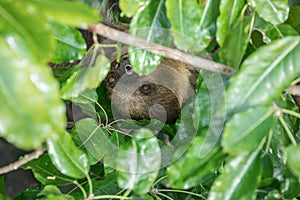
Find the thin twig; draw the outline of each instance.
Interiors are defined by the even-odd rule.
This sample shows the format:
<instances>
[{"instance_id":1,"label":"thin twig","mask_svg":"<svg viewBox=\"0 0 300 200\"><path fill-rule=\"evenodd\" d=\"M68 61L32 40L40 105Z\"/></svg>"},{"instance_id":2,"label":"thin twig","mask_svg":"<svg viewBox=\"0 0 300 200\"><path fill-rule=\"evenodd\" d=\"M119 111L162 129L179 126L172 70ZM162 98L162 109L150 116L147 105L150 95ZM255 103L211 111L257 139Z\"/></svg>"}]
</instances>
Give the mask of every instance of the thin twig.
<instances>
[{"instance_id":1,"label":"thin twig","mask_svg":"<svg viewBox=\"0 0 300 200\"><path fill-rule=\"evenodd\" d=\"M17 161L6 166L0 168L0 175L13 171L18 169L23 165L35 159L36 159L42 155L46 150L46 149L47 148L43 147L39 149L38 149L31 153L24 155L25 156L21 159Z\"/></svg>"},{"instance_id":2,"label":"thin twig","mask_svg":"<svg viewBox=\"0 0 300 200\"><path fill-rule=\"evenodd\" d=\"M149 50L153 53L157 54L176 60L187 63L192 65L198 69L204 69L208 70L222 73L231 76L236 72L236 70L228 66L215 62L211 60L191 55L178 50L145 41L145 40L132 36L124 32L115 29L100 23L97 24L93 24L88 26L87 30L92 32L103 36L109 39L128 45L136 46L136 47Z\"/></svg>"}]
</instances>

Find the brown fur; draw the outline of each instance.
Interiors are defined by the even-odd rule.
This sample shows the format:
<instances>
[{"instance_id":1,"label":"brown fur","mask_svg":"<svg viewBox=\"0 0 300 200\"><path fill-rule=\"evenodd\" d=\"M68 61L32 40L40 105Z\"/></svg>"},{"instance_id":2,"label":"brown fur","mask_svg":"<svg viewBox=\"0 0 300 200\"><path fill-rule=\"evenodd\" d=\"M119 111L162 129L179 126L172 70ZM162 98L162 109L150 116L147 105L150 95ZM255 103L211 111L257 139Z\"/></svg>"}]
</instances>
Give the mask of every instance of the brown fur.
<instances>
[{"instance_id":1,"label":"brown fur","mask_svg":"<svg viewBox=\"0 0 300 200\"><path fill-rule=\"evenodd\" d=\"M126 57L121 59L120 63L114 62L111 65L111 70L106 80L106 88L108 96L111 98L115 117L120 118L130 118L135 120L144 119L157 119L167 123L173 123L177 118L181 108L186 102L188 98L194 95L195 85L196 84L197 72L192 66L176 61L169 59L164 59L154 72L146 76L140 76L134 72L127 74L125 68L126 65L130 65L128 57ZM149 84L151 88L150 92L145 94L140 88L144 84ZM116 85L110 85L109 80L112 76L115 81Z\"/></svg>"}]
</instances>

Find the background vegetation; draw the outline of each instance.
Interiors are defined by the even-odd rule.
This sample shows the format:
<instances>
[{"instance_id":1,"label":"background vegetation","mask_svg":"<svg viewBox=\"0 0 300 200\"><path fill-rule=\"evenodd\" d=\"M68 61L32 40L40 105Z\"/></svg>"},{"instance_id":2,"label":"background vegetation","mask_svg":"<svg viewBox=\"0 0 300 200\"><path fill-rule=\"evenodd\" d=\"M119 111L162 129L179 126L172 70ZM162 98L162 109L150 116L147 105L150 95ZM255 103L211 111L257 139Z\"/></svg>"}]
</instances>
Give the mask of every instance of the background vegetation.
<instances>
[{"instance_id":1,"label":"background vegetation","mask_svg":"<svg viewBox=\"0 0 300 200\"><path fill-rule=\"evenodd\" d=\"M300 28L300 6L298 1L278 0L209 0L205 1L189 0L120 0L121 15L117 9L112 15L124 23L130 23L130 34L169 47L172 40L176 48L194 55L201 56L208 53L214 61L230 66L237 71L231 78L215 70L201 72L198 79L196 97L182 110L181 117L175 124L163 125L155 121L141 129L148 121L141 121L137 127L133 122L121 121L121 126L132 131L126 132L119 130L107 120L111 114L105 92L101 84L109 70L110 62L103 54L96 56L97 50L105 49L105 45L95 44L91 52L90 67L81 68L82 63L75 66L50 68L47 63L72 63L86 55L86 44L77 28L86 29L91 24L104 21L98 11L107 5L108 1L30 0L23 1L1 0L0 5L0 58L1 62L0 85L0 133L3 138L17 147L26 150L36 150L33 155L42 154L39 158L23 164L22 168L32 170L40 184L32 187L20 194L16 199L219 199L296 199L300 193L300 175L299 114L297 105L290 94L300 94L296 84L299 80ZM71 102L76 103L89 115L98 119L86 118L77 122L72 130L66 130L65 105ZM135 50L129 55L134 68L139 74L146 74L154 70L162 57L147 52L147 62L154 64L141 67L145 61L135 59L145 50ZM171 30L170 35L162 35L158 32L138 32L137 28L160 28ZM0 192L4 192L3 176L0 180ZM172 146L163 138L167 134ZM0 199L11 199L1 194ZM5 169L1 168L0 172L4 173Z\"/></svg>"}]
</instances>

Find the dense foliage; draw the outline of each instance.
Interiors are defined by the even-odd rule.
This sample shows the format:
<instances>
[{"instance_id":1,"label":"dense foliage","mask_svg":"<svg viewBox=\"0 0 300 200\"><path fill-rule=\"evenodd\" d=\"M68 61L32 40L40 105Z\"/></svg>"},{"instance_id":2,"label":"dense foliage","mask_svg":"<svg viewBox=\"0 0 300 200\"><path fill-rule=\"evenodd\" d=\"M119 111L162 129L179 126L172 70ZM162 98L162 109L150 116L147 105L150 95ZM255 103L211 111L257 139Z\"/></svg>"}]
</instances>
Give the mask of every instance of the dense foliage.
<instances>
[{"instance_id":1,"label":"dense foliage","mask_svg":"<svg viewBox=\"0 0 300 200\"><path fill-rule=\"evenodd\" d=\"M77 28L86 29L89 24L100 22L99 6L107 5L105 0L82 0L82 2L65 0L28 0L24 1L0 0L0 7L0 105L0 136L17 147L26 150L35 150L46 144L47 153L21 167L32 171L40 184L23 192L16 199L196 199L292 199L300 196L300 165L299 110L292 97L285 90L299 81L300 69L298 61L300 53L300 4L291 0L183 0L120 0L121 16L117 9L112 15L130 24L129 33L145 40L166 46L172 46L198 56L209 54L213 60L235 68L237 72L234 76L228 77L217 72L202 70L198 78L196 96L182 110L181 115L175 124L163 124L158 121L143 120L136 123L130 121L108 122L111 116L110 105L102 83L109 70L110 62L103 54L97 55L98 50L104 50L108 45L95 44L90 52L86 51L86 44ZM130 46L129 57L135 71L141 74L149 74L163 58L158 55ZM87 117L78 121L72 130L66 130L65 105L71 102L82 108ZM50 68L47 63L73 63L87 54L91 55L87 67L81 67L82 63L72 67ZM4 183L0 177L0 191L3 191ZM0 193L0 199L10 199ZM119 49L119 45L115 43L114 48Z\"/></svg>"}]
</instances>

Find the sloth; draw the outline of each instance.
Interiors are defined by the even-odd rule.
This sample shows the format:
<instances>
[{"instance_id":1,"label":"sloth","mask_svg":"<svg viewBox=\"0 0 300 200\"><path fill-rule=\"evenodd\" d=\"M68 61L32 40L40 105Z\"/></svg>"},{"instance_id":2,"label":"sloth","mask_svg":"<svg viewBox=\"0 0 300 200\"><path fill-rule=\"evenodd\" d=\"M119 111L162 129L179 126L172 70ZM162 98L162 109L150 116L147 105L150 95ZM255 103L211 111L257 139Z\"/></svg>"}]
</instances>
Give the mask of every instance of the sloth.
<instances>
[{"instance_id":1,"label":"sloth","mask_svg":"<svg viewBox=\"0 0 300 200\"><path fill-rule=\"evenodd\" d=\"M194 67L185 63L173 60L165 57L151 74L143 76L137 74L131 65L127 53L121 57L120 62L112 61L110 71L105 80L105 85L108 97L111 99L112 110L115 118L131 119L135 120L148 119L156 119L166 123L174 123L178 117L181 109L185 104L189 98L195 94L196 81L198 73Z\"/></svg>"}]
</instances>

